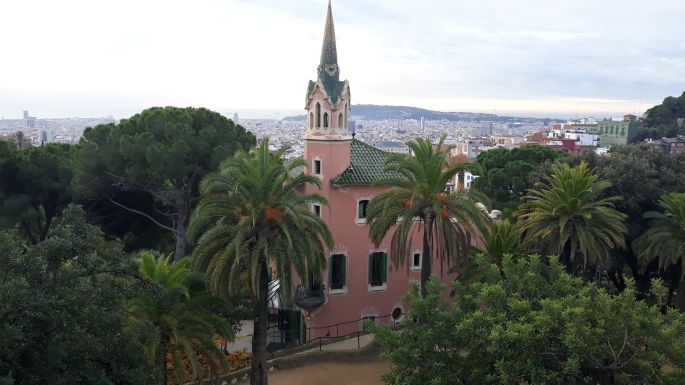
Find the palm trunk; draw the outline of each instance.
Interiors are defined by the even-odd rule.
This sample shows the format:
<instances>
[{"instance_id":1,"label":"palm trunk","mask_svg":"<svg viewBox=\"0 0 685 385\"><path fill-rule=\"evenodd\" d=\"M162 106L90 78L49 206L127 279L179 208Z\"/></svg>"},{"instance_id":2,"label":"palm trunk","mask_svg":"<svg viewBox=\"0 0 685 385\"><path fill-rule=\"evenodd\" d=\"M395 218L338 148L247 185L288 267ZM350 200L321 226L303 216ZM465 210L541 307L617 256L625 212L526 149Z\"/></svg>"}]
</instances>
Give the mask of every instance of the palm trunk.
<instances>
[{"instance_id":1,"label":"palm trunk","mask_svg":"<svg viewBox=\"0 0 685 385\"><path fill-rule=\"evenodd\" d=\"M165 342L159 346L157 361L157 366L160 368L162 376L161 379L162 379L161 383L164 385L168 385L167 366L166 355L167 351L166 342L166 338L163 339Z\"/></svg>"},{"instance_id":2,"label":"palm trunk","mask_svg":"<svg viewBox=\"0 0 685 385\"><path fill-rule=\"evenodd\" d=\"M423 298L427 298L427 283L430 279L432 267L432 257L431 253L432 247L432 231L433 219L429 217L424 221L423 244L421 271L421 284L420 293Z\"/></svg>"},{"instance_id":3,"label":"palm trunk","mask_svg":"<svg viewBox=\"0 0 685 385\"><path fill-rule=\"evenodd\" d=\"M266 349L268 325L268 308L267 295L269 278L267 262L262 264L259 282L259 292L255 307L254 329L252 343L252 353L251 374L250 385L268 385L267 370L267 364L268 354Z\"/></svg>"}]
</instances>

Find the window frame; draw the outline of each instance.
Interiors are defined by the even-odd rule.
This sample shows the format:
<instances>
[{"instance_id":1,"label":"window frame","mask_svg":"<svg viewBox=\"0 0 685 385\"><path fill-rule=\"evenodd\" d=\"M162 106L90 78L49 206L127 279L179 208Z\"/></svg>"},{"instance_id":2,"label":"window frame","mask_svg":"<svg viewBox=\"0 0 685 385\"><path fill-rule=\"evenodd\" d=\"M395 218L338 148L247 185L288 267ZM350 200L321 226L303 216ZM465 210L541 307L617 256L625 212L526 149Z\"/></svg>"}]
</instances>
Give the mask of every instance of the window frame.
<instances>
[{"instance_id":1,"label":"window frame","mask_svg":"<svg viewBox=\"0 0 685 385\"><path fill-rule=\"evenodd\" d=\"M412 260L411 271L421 271L422 263L422 252L418 251L414 251L412 254ZM415 264L416 258L417 254L418 256L418 265Z\"/></svg>"},{"instance_id":2,"label":"window frame","mask_svg":"<svg viewBox=\"0 0 685 385\"><path fill-rule=\"evenodd\" d=\"M329 271L329 286L331 294L343 294L347 292L347 255L340 253L330 254ZM335 283L341 283L341 285L334 285L334 265L335 267L334 258L339 257L341 260L339 265L341 270L339 274L340 281Z\"/></svg>"},{"instance_id":3,"label":"window frame","mask_svg":"<svg viewBox=\"0 0 685 385\"><path fill-rule=\"evenodd\" d=\"M383 251L372 251L368 257L368 279L367 283L369 292L379 291L383 291L387 289L387 279L388 273L387 252ZM377 267L379 270L375 275Z\"/></svg>"},{"instance_id":4,"label":"window frame","mask_svg":"<svg viewBox=\"0 0 685 385\"><path fill-rule=\"evenodd\" d=\"M372 199L365 198L361 199L357 199L355 223L360 224L365 224L367 220L368 212L368 206L371 200ZM365 216L361 217L360 216L361 211L361 206L363 202L365 202L363 211Z\"/></svg>"}]
</instances>

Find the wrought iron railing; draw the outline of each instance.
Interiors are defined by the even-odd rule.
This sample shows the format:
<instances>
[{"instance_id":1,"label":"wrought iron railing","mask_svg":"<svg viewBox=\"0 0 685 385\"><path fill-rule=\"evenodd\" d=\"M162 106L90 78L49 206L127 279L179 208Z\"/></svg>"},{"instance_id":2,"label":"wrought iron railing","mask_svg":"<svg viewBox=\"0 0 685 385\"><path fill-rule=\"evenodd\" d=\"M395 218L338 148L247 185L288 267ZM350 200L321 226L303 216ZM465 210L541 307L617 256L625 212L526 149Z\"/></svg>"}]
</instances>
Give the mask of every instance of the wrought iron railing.
<instances>
[{"instance_id":1,"label":"wrought iron railing","mask_svg":"<svg viewBox=\"0 0 685 385\"><path fill-rule=\"evenodd\" d=\"M319 307L325 303L325 285L321 284L318 288L314 289L309 289L305 288L303 284L299 284L295 290L295 296L294 301L297 306L305 310L310 311L315 309Z\"/></svg>"}]
</instances>

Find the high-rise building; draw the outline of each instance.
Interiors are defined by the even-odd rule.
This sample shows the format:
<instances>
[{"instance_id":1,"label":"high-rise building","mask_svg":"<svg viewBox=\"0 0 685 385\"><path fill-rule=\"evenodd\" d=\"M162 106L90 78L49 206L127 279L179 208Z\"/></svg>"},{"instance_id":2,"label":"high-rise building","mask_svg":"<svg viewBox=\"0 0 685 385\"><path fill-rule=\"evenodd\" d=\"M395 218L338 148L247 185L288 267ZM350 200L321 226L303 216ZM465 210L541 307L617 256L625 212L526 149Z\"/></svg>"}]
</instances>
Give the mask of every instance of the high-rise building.
<instances>
[{"instance_id":1,"label":"high-rise building","mask_svg":"<svg viewBox=\"0 0 685 385\"><path fill-rule=\"evenodd\" d=\"M238 124L238 114L237 112L233 114L233 118L232 119L235 124Z\"/></svg>"},{"instance_id":2,"label":"high-rise building","mask_svg":"<svg viewBox=\"0 0 685 385\"><path fill-rule=\"evenodd\" d=\"M35 125L36 118L34 117L29 116L29 111L24 109L23 114L23 128L26 129L32 129L36 126Z\"/></svg>"}]
</instances>

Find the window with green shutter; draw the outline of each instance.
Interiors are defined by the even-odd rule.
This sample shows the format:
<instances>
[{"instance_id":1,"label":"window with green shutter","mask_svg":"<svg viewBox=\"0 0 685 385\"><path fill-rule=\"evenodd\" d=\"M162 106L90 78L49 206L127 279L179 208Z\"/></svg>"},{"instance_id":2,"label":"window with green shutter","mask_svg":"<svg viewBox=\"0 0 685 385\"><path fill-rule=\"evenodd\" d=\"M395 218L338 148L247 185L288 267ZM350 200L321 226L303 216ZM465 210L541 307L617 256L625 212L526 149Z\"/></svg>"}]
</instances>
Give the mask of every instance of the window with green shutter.
<instances>
[{"instance_id":1,"label":"window with green shutter","mask_svg":"<svg viewBox=\"0 0 685 385\"><path fill-rule=\"evenodd\" d=\"M367 215L367 209L369 202L369 200L360 200L358 203L358 210L357 219L365 219Z\"/></svg>"},{"instance_id":2,"label":"window with green shutter","mask_svg":"<svg viewBox=\"0 0 685 385\"><path fill-rule=\"evenodd\" d=\"M340 290L345 287L346 273L346 256L342 254L335 254L331 256L330 265L330 288L333 290Z\"/></svg>"},{"instance_id":3,"label":"window with green shutter","mask_svg":"<svg viewBox=\"0 0 685 385\"><path fill-rule=\"evenodd\" d=\"M369 255L369 286L381 286L387 282L387 253L379 252L374 252Z\"/></svg>"}]
</instances>

